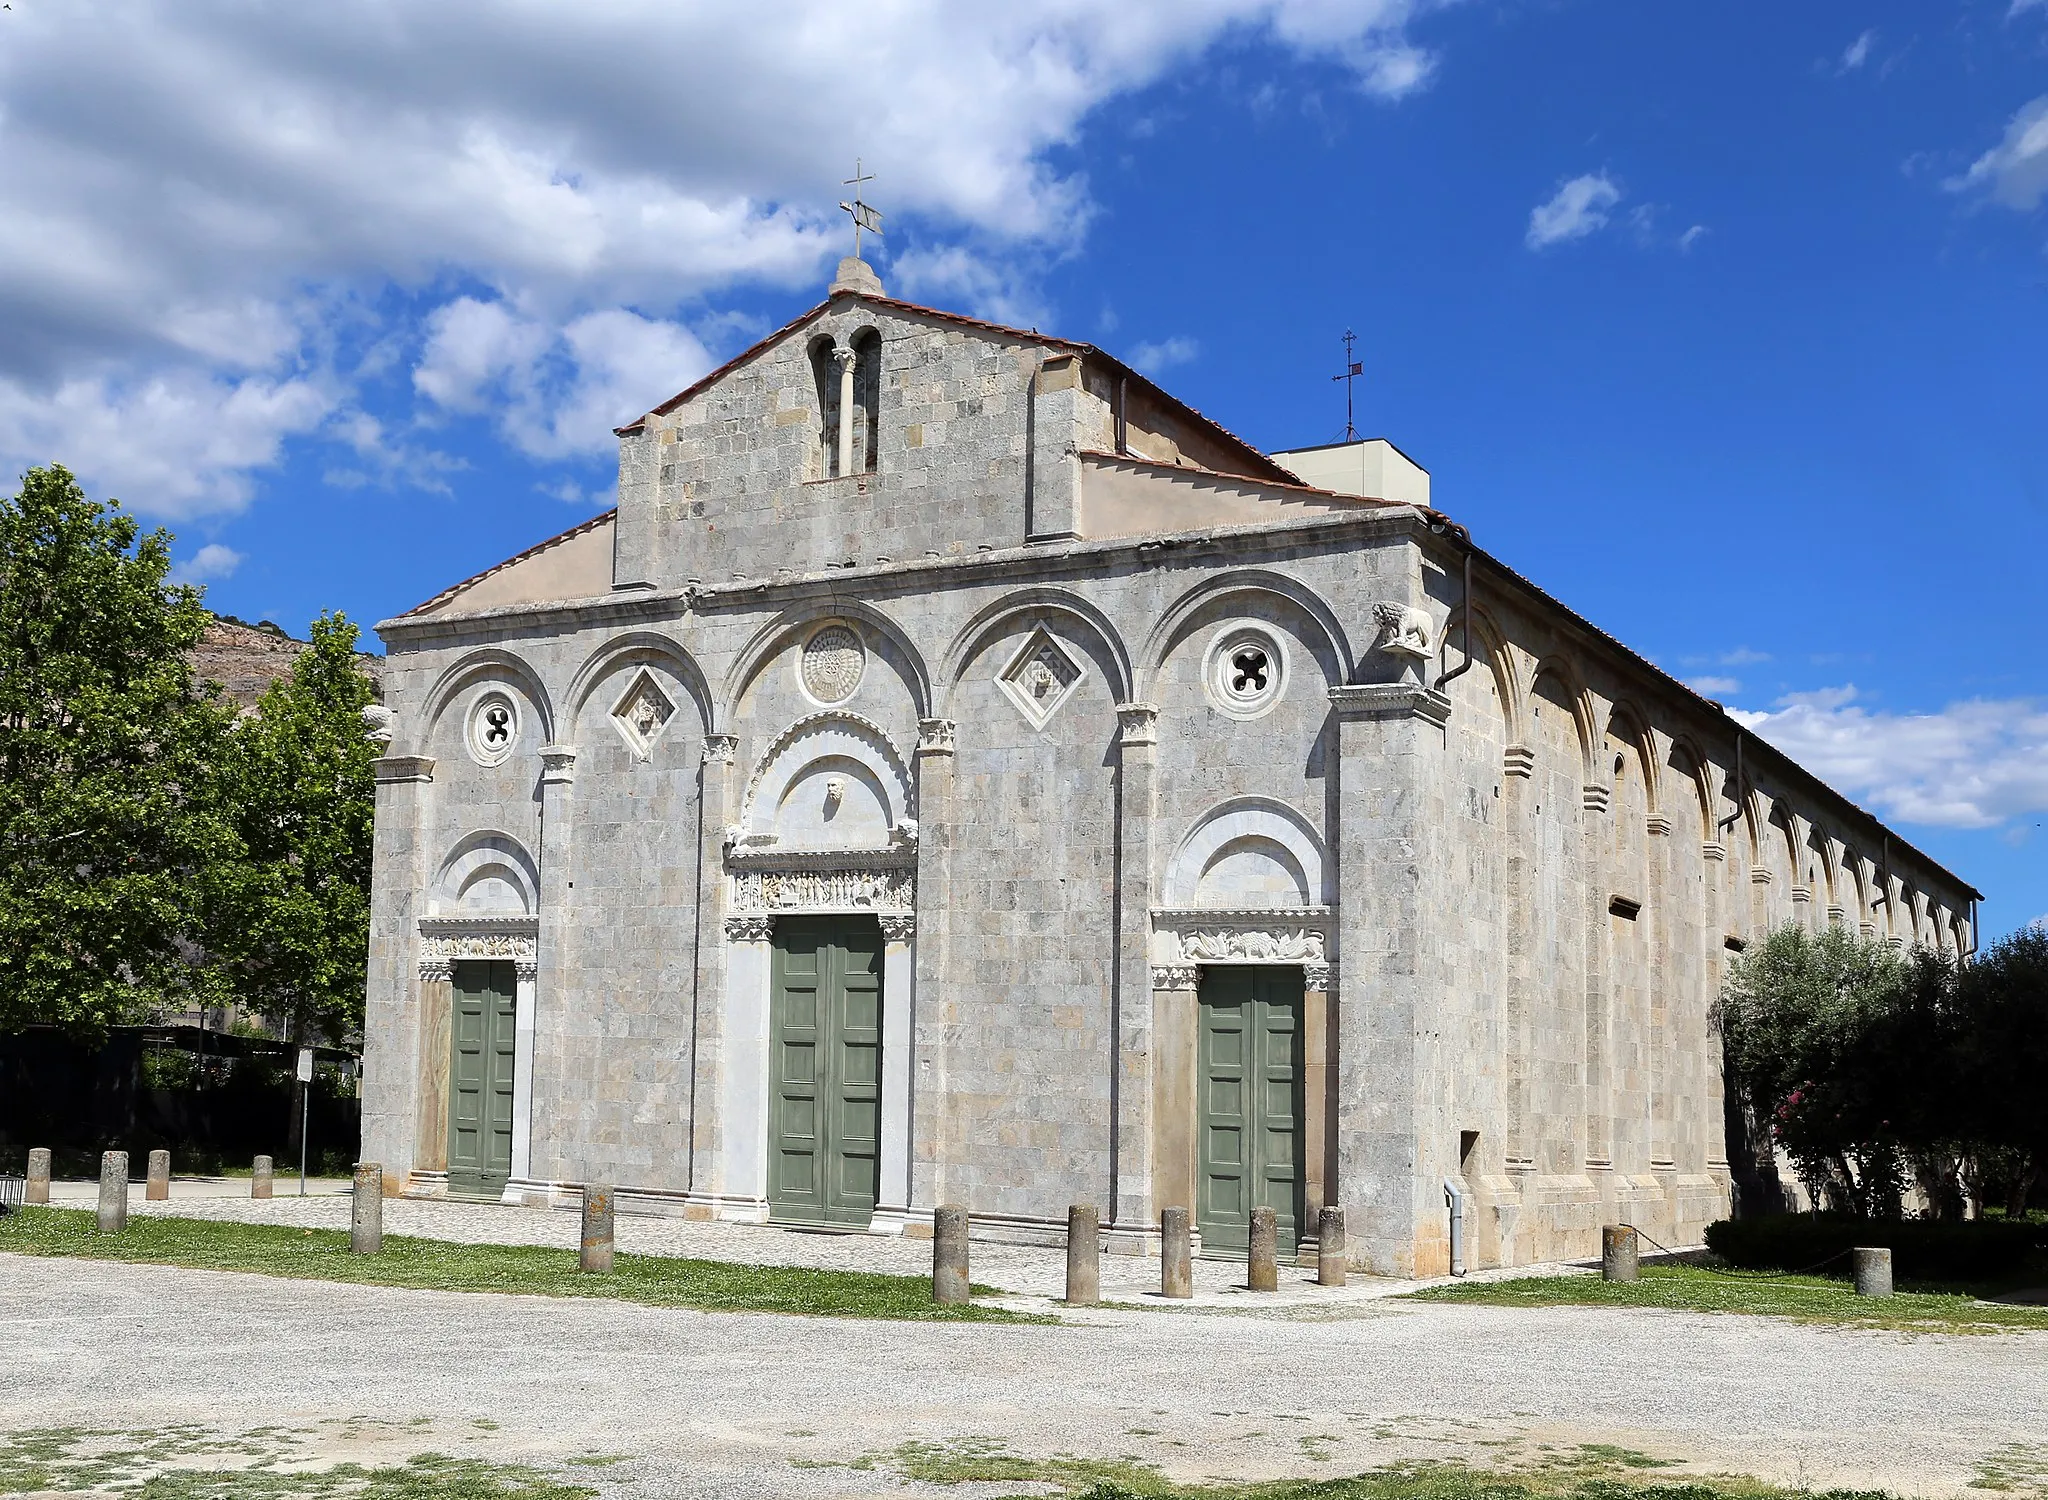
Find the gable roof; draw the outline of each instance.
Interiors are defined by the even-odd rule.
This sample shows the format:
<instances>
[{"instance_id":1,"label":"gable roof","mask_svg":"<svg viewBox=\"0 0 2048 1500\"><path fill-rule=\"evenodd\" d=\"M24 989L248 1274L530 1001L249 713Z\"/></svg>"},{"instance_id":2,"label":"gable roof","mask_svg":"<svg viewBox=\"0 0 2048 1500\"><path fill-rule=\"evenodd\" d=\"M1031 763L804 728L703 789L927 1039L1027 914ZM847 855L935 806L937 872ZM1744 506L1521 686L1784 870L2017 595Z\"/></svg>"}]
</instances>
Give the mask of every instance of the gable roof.
<instances>
[{"instance_id":1,"label":"gable roof","mask_svg":"<svg viewBox=\"0 0 2048 1500\"><path fill-rule=\"evenodd\" d=\"M611 524L619 514L617 508L613 507L450 586L431 598L401 613L401 619L433 613L456 597L484 581L592 531Z\"/></svg>"},{"instance_id":2,"label":"gable roof","mask_svg":"<svg viewBox=\"0 0 2048 1500\"><path fill-rule=\"evenodd\" d=\"M644 417L613 430L619 437L640 430L649 418L666 415L829 310L837 302L849 300L1071 354L1105 365L1121 378L1132 382L1162 405L1210 435L1243 459L1246 475L1299 487L1300 479L1262 451L1171 394L1099 346L980 319L882 295L848 290L834 293L651 410Z\"/></svg>"}]
</instances>

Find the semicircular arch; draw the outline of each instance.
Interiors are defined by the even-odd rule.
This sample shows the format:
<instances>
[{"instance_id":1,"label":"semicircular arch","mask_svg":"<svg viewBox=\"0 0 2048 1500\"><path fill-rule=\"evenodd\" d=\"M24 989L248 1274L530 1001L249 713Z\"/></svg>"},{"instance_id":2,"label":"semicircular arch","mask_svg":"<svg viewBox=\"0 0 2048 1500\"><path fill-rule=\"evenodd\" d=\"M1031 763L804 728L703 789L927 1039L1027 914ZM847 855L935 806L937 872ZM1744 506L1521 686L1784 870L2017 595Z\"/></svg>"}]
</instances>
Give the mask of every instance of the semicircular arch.
<instances>
[{"instance_id":1,"label":"semicircular arch","mask_svg":"<svg viewBox=\"0 0 2048 1500\"><path fill-rule=\"evenodd\" d=\"M1040 584L1007 593L977 611L956 634L940 658L941 716L950 716L958 689L970 663L976 659L988 639L1018 614L1062 615L1096 637L1117 678L1109 685L1117 703L1130 701L1133 691L1130 656L1119 631L1103 610L1070 589Z\"/></svg>"},{"instance_id":2,"label":"semicircular arch","mask_svg":"<svg viewBox=\"0 0 2048 1500\"><path fill-rule=\"evenodd\" d=\"M540 717L543 742L552 741L556 729L554 704L541 677L526 661L514 653L498 647L485 647L469 652L444 670L428 693L419 731L418 746L424 750L454 698L478 679L495 675L510 679L527 695Z\"/></svg>"},{"instance_id":3,"label":"semicircular arch","mask_svg":"<svg viewBox=\"0 0 2048 1500\"><path fill-rule=\"evenodd\" d=\"M1236 569L1204 580L1185 592L1167 608L1146 638L1135 676L1134 691L1141 699L1150 694L1167 656L1177 643L1188 620L1206 604L1237 594L1264 594L1286 600L1315 621L1333 661L1335 683L1350 683L1355 673L1355 664L1348 636L1335 612L1315 590L1287 575L1265 569Z\"/></svg>"},{"instance_id":4,"label":"semicircular arch","mask_svg":"<svg viewBox=\"0 0 2048 1500\"><path fill-rule=\"evenodd\" d=\"M565 700L569 722L579 728L590 697L613 668L628 661L657 660L667 665L692 699L699 716L701 734L709 734L717 731L713 699L706 676L690 653L672 638L650 631L637 631L603 641L586 659L573 678Z\"/></svg>"},{"instance_id":5,"label":"semicircular arch","mask_svg":"<svg viewBox=\"0 0 2048 1500\"><path fill-rule=\"evenodd\" d=\"M1296 808L1279 799L1260 795L1242 795L1220 801L1196 818L1170 857L1162 890L1163 905L1171 909L1192 909L1203 903L1204 878L1234 849L1251 850L1264 843L1282 857L1264 856L1276 871L1289 871L1300 885L1294 902L1215 901L1208 904L1231 906L1259 904L1320 906L1331 904L1330 867L1324 840L1309 819Z\"/></svg>"},{"instance_id":6,"label":"semicircular arch","mask_svg":"<svg viewBox=\"0 0 2048 1500\"><path fill-rule=\"evenodd\" d=\"M721 686L715 721L729 723L739 701L765 666L797 634L811 626L837 619L858 621L877 632L901 658L916 714L921 718L931 715L932 692L928 667L908 634L895 620L868 602L842 596L833 596L804 602L787 608L756 631L736 657Z\"/></svg>"}]
</instances>

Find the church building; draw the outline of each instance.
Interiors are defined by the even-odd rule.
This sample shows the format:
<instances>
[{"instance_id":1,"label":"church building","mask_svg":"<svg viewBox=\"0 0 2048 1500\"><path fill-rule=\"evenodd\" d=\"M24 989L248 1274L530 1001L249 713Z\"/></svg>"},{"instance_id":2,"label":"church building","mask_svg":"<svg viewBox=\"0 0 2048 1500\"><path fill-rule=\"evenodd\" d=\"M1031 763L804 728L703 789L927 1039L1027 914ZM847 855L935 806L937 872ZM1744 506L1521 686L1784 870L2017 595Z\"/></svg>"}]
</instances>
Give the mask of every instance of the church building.
<instances>
[{"instance_id":1,"label":"church building","mask_svg":"<svg viewBox=\"0 0 2048 1500\"><path fill-rule=\"evenodd\" d=\"M621 1211L928 1235L935 1204L963 1203L980 1238L1057 1241L1070 1203L1097 1203L1112 1250L1156 1254L1161 1209L1188 1207L1204 1254L1243 1254L1250 1209L1271 1205L1286 1249L1312 1243L1321 1205L1342 1206L1355 1268L1407 1277L1597 1253L1600 1224L1625 1220L1676 1246L1730 1211L1731 1169L1713 1005L1728 959L1778 924L1841 925L1954 953L1973 948L1973 890L1728 716L1475 546L1414 460L1380 439L1264 454L1099 348L893 300L864 261L845 260L823 303L621 430L618 506L385 622L362 1149L405 1194L573 1205L584 1181L612 1181Z\"/></svg>"}]
</instances>

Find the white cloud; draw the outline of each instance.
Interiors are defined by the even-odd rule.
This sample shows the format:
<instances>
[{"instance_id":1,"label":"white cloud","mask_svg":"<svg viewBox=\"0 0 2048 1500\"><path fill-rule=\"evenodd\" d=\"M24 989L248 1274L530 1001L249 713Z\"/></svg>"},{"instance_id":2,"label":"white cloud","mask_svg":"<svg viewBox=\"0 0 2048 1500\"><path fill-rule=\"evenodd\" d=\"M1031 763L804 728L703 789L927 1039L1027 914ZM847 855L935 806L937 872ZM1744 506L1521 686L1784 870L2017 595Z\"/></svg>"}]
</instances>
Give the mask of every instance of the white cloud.
<instances>
[{"instance_id":1,"label":"white cloud","mask_svg":"<svg viewBox=\"0 0 2048 1500\"><path fill-rule=\"evenodd\" d=\"M1842 792L1897 820L1961 828L1988 828L2025 813L2048 810L2048 701L2033 699L1977 699L1954 703L1935 713L1901 714L1871 710L1859 704L1857 690L1850 685L1784 697L1770 713L1733 712L1733 716Z\"/></svg>"},{"instance_id":2,"label":"white cloud","mask_svg":"<svg viewBox=\"0 0 2048 1500\"><path fill-rule=\"evenodd\" d=\"M139 451L105 464L143 507L172 515L239 504L282 440L307 430L305 397L345 408L348 382L323 375L337 319L390 320L385 293L456 288L518 320L497 333L546 338L545 354L473 343L442 319L420 396L455 411L538 360L560 362L576 421L648 403L666 393L628 388L693 356L683 324L735 285L818 283L844 241L836 213L842 153L858 148L880 176L871 196L923 237L888 276L938 289L972 286L983 310L1015 318L1036 311L1026 268L1072 249L1090 218L1088 183L1049 154L1073 143L1096 107L1183 67L1223 40L1263 36L1295 54L1348 66L1358 89L1391 100L1423 86L1433 62L1406 34L1414 16L1447 0L1062 0L1050 6L849 6L830 0L680 6L657 0L560 7L495 0L366 0L350 6L154 6L131 0L70 0L9 11L0 82L0 460L81 459L107 432L79 391L208 390L244 403L234 447L188 441L157 466ZM538 449L584 447L551 424ZM427 334L400 315L393 333L408 348ZM254 419L263 394L275 394L267 428Z\"/></svg>"},{"instance_id":3,"label":"white cloud","mask_svg":"<svg viewBox=\"0 0 2048 1500\"><path fill-rule=\"evenodd\" d=\"M189 559L175 567L170 575L171 581L181 583L200 583L228 578L234 573L244 559L244 555L222 544L210 543L203 546Z\"/></svg>"},{"instance_id":4,"label":"white cloud","mask_svg":"<svg viewBox=\"0 0 2048 1500\"><path fill-rule=\"evenodd\" d=\"M462 413L492 413L503 435L527 455L544 460L605 452L613 446L612 429L688 386L712 367L712 359L693 333L680 325L617 308L588 313L557 328L502 304L464 297L442 307L429 318L424 351L413 373L414 388L443 408Z\"/></svg>"},{"instance_id":5,"label":"white cloud","mask_svg":"<svg viewBox=\"0 0 2048 1500\"><path fill-rule=\"evenodd\" d=\"M1876 37L1875 29L1866 29L1843 52L1837 66L1837 72L1843 74L1860 69L1868 59Z\"/></svg>"},{"instance_id":6,"label":"white cloud","mask_svg":"<svg viewBox=\"0 0 2048 1500\"><path fill-rule=\"evenodd\" d=\"M1041 327L1051 317L1032 270L1014 257L996 257L955 244L912 249L895 257L891 267L893 286L889 289L913 301L949 306L995 322L1021 327Z\"/></svg>"},{"instance_id":7,"label":"white cloud","mask_svg":"<svg viewBox=\"0 0 2048 1500\"><path fill-rule=\"evenodd\" d=\"M1697 241L1709 232L1707 226L1700 224L1693 224L1678 237L1677 244L1680 252L1689 252Z\"/></svg>"},{"instance_id":8,"label":"white cloud","mask_svg":"<svg viewBox=\"0 0 2048 1500\"><path fill-rule=\"evenodd\" d=\"M1742 685L1739 679L1724 676L1706 675L1685 679L1686 685L1702 695L1712 698L1721 698L1740 691Z\"/></svg>"},{"instance_id":9,"label":"white cloud","mask_svg":"<svg viewBox=\"0 0 2048 1500\"><path fill-rule=\"evenodd\" d=\"M2024 104L2011 120L2000 143L1981 155L1964 173L1945 182L1947 189L1958 192L1982 192L2005 206L2024 211L2037 207L2048 192L2048 94Z\"/></svg>"},{"instance_id":10,"label":"white cloud","mask_svg":"<svg viewBox=\"0 0 2048 1500\"><path fill-rule=\"evenodd\" d=\"M1555 244L1582 238L1603 227L1608 221L1608 213L1620 200L1622 194L1618 185L1603 172L1583 175L1564 182L1550 199L1532 209L1525 238L1528 249L1540 250Z\"/></svg>"},{"instance_id":11,"label":"white cloud","mask_svg":"<svg viewBox=\"0 0 2048 1500\"><path fill-rule=\"evenodd\" d=\"M1157 374L1169 368L1191 362L1199 356L1200 348L1197 340L1184 336L1173 336L1163 340L1142 342L1130 349L1129 362L1132 367L1147 374Z\"/></svg>"}]
</instances>

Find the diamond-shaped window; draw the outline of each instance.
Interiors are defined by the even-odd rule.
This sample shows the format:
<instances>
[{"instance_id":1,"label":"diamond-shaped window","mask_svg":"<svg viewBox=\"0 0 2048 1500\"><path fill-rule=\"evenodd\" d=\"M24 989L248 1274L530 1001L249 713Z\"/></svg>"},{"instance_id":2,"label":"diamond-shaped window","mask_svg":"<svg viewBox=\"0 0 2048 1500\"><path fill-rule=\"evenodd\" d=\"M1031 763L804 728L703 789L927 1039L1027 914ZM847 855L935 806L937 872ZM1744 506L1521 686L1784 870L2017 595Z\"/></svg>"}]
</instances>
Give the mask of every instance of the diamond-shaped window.
<instances>
[{"instance_id":1,"label":"diamond-shaped window","mask_svg":"<svg viewBox=\"0 0 2048 1500\"><path fill-rule=\"evenodd\" d=\"M630 751L639 759L646 760L674 712L674 704L650 672L643 668L638 672L612 712L611 719Z\"/></svg>"},{"instance_id":2,"label":"diamond-shaped window","mask_svg":"<svg viewBox=\"0 0 2048 1500\"><path fill-rule=\"evenodd\" d=\"M1074 691L1085 672L1084 664L1042 626L1034 629L997 680L1002 689L1034 728L1042 728Z\"/></svg>"}]
</instances>

